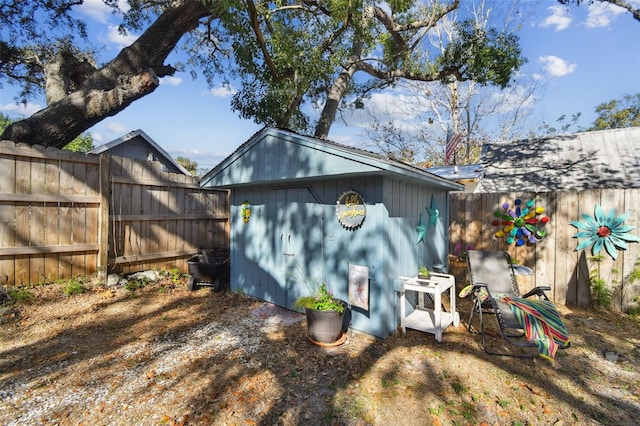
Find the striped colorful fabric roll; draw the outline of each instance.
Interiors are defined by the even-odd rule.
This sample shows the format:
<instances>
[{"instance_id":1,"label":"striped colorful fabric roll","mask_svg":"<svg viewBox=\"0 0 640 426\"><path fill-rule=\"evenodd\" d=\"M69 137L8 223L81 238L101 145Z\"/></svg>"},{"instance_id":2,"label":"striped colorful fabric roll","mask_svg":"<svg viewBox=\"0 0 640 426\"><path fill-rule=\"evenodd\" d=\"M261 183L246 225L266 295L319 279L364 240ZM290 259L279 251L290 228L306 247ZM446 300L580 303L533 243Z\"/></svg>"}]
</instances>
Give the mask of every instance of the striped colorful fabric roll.
<instances>
[{"instance_id":1,"label":"striped colorful fabric roll","mask_svg":"<svg viewBox=\"0 0 640 426\"><path fill-rule=\"evenodd\" d=\"M569 340L568 332L555 306L552 302L546 300L517 298L504 295L499 295L495 298L507 304L508 304L522 327L528 340L537 344L540 355L543 357L553 361L557 350L560 346L564 347L568 346Z\"/></svg>"}]
</instances>

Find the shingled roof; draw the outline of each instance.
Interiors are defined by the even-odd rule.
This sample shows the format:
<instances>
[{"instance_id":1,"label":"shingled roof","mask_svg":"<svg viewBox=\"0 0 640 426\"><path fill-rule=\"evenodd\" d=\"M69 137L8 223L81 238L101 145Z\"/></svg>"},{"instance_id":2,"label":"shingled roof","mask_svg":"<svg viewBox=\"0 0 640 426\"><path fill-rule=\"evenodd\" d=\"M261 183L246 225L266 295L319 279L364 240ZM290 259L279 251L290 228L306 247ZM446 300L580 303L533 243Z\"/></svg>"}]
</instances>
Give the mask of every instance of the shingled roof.
<instances>
[{"instance_id":1,"label":"shingled roof","mask_svg":"<svg viewBox=\"0 0 640 426\"><path fill-rule=\"evenodd\" d=\"M539 192L562 191L576 191L601 188L640 188L640 127L577 133L568 135L489 144L483 148L482 159L484 175L475 191L489 193L517 191Z\"/></svg>"}]
</instances>

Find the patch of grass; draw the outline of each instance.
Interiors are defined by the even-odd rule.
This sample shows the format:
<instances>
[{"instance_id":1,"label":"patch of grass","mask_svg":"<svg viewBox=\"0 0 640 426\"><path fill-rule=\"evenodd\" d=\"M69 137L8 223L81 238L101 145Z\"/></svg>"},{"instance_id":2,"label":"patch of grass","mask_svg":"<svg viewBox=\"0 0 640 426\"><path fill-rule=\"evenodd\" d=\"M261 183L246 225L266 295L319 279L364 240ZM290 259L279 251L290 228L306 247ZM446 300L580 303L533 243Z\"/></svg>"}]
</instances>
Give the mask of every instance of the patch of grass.
<instances>
[{"instance_id":1,"label":"patch of grass","mask_svg":"<svg viewBox=\"0 0 640 426\"><path fill-rule=\"evenodd\" d=\"M63 294L68 297L76 294L80 294L84 293L85 289L83 285L83 282L79 279L72 278L65 283L62 287Z\"/></svg>"},{"instance_id":2,"label":"patch of grass","mask_svg":"<svg viewBox=\"0 0 640 426\"><path fill-rule=\"evenodd\" d=\"M467 402L463 402L463 410L462 415L467 422L471 422L474 423L476 419L475 407L471 404Z\"/></svg>"},{"instance_id":3,"label":"patch of grass","mask_svg":"<svg viewBox=\"0 0 640 426\"><path fill-rule=\"evenodd\" d=\"M501 408L505 409L510 405L510 401L502 399L501 398L498 402L498 406L499 404Z\"/></svg>"},{"instance_id":4,"label":"patch of grass","mask_svg":"<svg viewBox=\"0 0 640 426\"><path fill-rule=\"evenodd\" d=\"M444 406L441 404L440 404L436 407L429 407L429 412L434 415L440 416L444 411Z\"/></svg>"},{"instance_id":5,"label":"patch of grass","mask_svg":"<svg viewBox=\"0 0 640 426\"><path fill-rule=\"evenodd\" d=\"M383 388L387 388L391 386L394 386L399 384L399 380L398 379L394 377L390 378L383 377L382 379L381 377L381 385Z\"/></svg>"},{"instance_id":6,"label":"patch of grass","mask_svg":"<svg viewBox=\"0 0 640 426\"><path fill-rule=\"evenodd\" d=\"M35 294L26 288L21 287L12 288L8 289L9 304L32 304L35 300Z\"/></svg>"},{"instance_id":7,"label":"patch of grass","mask_svg":"<svg viewBox=\"0 0 640 426\"><path fill-rule=\"evenodd\" d=\"M368 411L367 406L366 397L359 396L348 396L341 393L337 396L334 407L334 415L350 419L359 419L364 421L368 424L375 424L374 420Z\"/></svg>"},{"instance_id":8,"label":"patch of grass","mask_svg":"<svg viewBox=\"0 0 640 426\"><path fill-rule=\"evenodd\" d=\"M149 281L150 280L145 277L141 277L141 278L134 280L132 280L128 281L124 288L132 292L143 288L148 285Z\"/></svg>"},{"instance_id":9,"label":"patch of grass","mask_svg":"<svg viewBox=\"0 0 640 426\"><path fill-rule=\"evenodd\" d=\"M589 280L594 304L596 308L607 308L611 305L612 293L610 289L608 288L607 283L604 279L600 277L598 264L603 260L604 256L600 255L590 257L587 259L595 264L594 268L590 271Z\"/></svg>"},{"instance_id":10,"label":"patch of grass","mask_svg":"<svg viewBox=\"0 0 640 426\"><path fill-rule=\"evenodd\" d=\"M442 381L443 380L448 379L450 377L450 373L446 370L443 370L441 374L439 376L438 374L438 379Z\"/></svg>"},{"instance_id":11,"label":"patch of grass","mask_svg":"<svg viewBox=\"0 0 640 426\"><path fill-rule=\"evenodd\" d=\"M163 276L168 277L174 284L178 284L182 278L186 276L186 274L182 274L179 269L176 268L168 270L160 271L160 275Z\"/></svg>"},{"instance_id":12,"label":"patch of grass","mask_svg":"<svg viewBox=\"0 0 640 426\"><path fill-rule=\"evenodd\" d=\"M456 395L460 396L461 395L467 391L467 388L462 384L461 384L459 380L456 380L451 383L453 389L456 394Z\"/></svg>"}]
</instances>

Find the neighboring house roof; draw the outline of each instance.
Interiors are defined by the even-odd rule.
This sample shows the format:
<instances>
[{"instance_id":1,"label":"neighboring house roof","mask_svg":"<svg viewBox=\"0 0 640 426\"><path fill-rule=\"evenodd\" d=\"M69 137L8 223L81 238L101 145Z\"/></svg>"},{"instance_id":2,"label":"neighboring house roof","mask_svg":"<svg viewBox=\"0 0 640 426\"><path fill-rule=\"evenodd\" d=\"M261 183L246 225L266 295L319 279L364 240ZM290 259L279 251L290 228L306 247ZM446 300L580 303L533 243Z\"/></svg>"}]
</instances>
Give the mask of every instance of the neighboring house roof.
<instances>
[{"instance_id":1,"label":"neighboring house roof","mask_svg":"<svg viewBox=\"0 0 640 426\"><path fill-rule=\"evenodd\" d=\"M483 169L481 164L471 164L467 165L457 165L433 167L427 168L427 171L447 179L456 181L477 180L481 178L483 174Z\"/></svg>"},{"instance_id":2,"label":"neighboring house roof","mask_svg":"<svg viewBox=\"0 0 640 426\"><path fill-rule=\"evenodd\" d=\"M601 188L640 188L640 127L576 133L567 135L489 144L483 147L482 160L484 175L475 191L488 193L522 191L532 192L573 191Z\"/></svg>"},{"instance_id":3,"label":"neighboring house roof","mask_svg":"<svg viewBox=\"0 0 640 426\"><path fill-rule=\"evenodd\" d=\"M412 180L453 191L462 191L463 186L419 168L388 158L382 155L329 141L299 134L288 130L276 128L263 128L204 176L200 182L202 186L220 186L224 187L281 181L288 179L310 179L330 176L334 177L352 175L391 175L408 180ZM264 159L269 156L268 161L259 163L258 159ZM261 170L258 164L267 164Z\"/></svg>"},{"instance_id":4,"label":"neighboring house roof","mask_svg":"<svg viewBox=\"0 0 640 426\"><path fill-rule=\"evenodd\" d=\"M457 165L433 167L425 169L429 172L461 184L465 186L465 192L474 192L474 191L482 177L484 172L483 168L481 164L472 164L468 165Z\"/></svg>"},{"instance_id":5,"label":"neighboring house roof","mask_svg":"<svg viewBox=\"0 0 640 426\"><path fill-rule=\"evenodd\" d=\"M169 172L180 173L191 176L189 172L169 155L165 150L143 131L139 129L127 134L121 137L99 146L88 152L88 154L96 154L107 153L124 157L145 161L159 161L163 163ZM136 149L142 145L148 146L151 149Z\"/></svg>"}]
</instances>

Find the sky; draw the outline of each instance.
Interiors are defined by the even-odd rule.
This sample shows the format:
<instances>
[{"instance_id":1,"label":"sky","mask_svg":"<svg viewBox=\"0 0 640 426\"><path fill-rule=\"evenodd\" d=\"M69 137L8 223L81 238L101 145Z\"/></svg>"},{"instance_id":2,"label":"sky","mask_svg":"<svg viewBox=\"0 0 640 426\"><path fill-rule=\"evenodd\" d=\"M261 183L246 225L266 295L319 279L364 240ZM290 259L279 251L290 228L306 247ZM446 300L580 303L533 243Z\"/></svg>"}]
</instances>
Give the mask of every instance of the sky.
<instances>
[{"instance_id":1,"label":"sky","mask_svg":"<svg viewBox=\"0 0 640 426\"><path fill-rule=\"evenodd\" d=\"M582 114L578 126L586 129L596 118L595 107L604 102L640 92L640 23L621 8L598 2L564 6L553 0L521 0L528 10L519 35L523 56L529 60L519 72L538 81L542 87L531 113L532 123L553 123L562 115ZM193 80L187 71L162 79L155 92L142 98L117 115L107 118L88 130L96 147L140 128L175 158L181 156L195 160L203 170L212 168L263 127L240 117L229 107L234 88L209 87L203 77ZM135 35L121 36L117 30L117 20L99 0L89 0L76 12L87 22L91 37L97 44L104 45L102 61L107 62L135 39ZM335 121L328 138L340 143L369 149L364 133L371 124L368 115L356 113ZM24 106L15 102L16 89L6 84L0 91L0 111L16 119L27 117L45 106L44 98L36 99ZM375 95L370 101L374 109L389 111L388 106L406 100L388 92ZM640 0L627 0L639 8ZM170 56L168 64L176 57Z\"/></svg>"}]
</instances>

